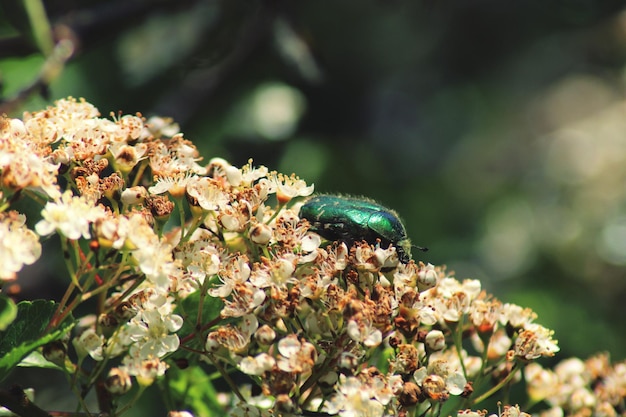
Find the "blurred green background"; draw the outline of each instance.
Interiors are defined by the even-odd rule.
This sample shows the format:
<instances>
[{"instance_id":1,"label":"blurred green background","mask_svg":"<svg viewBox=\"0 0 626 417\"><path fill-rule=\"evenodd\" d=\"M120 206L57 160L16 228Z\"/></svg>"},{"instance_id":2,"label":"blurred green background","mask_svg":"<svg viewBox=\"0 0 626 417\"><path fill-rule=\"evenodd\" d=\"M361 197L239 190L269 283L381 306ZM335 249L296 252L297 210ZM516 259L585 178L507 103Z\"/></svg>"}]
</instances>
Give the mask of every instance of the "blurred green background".
<instances>
[{"instance_id":1,"label":"blurred green background","mask_svg":"<svg viewBox=\"0 0 626 417\"><path fill-rule=\"evenodd\" d=\"M396 210L404 220L413 243L431 249L413 257L435 264L444 264L460 278L477 278L498 298L533 308L544 326L555 329L561 348L560 358L609 350L614 360L626 359L626 130L626 7L622 1L567 0L545 1L382 0L336 1L255 0L189 1L159 0L82 1L54 0L44 2L52 26L59 37L69 37L80 45L76 54L42 95L29 95L18 109L41 109L52 100L68 96L84 97L107 115L111 111L175 117L186 137L197 145L207 160L218 155L239 166L254 158L254 163L287 173L295 172L321 192L368 196ZM27 39L31 32L15 2L5 2L0 24L0 65L3 100L10 100L35 81L45 59Z\"/></svg>"}]
</instances>

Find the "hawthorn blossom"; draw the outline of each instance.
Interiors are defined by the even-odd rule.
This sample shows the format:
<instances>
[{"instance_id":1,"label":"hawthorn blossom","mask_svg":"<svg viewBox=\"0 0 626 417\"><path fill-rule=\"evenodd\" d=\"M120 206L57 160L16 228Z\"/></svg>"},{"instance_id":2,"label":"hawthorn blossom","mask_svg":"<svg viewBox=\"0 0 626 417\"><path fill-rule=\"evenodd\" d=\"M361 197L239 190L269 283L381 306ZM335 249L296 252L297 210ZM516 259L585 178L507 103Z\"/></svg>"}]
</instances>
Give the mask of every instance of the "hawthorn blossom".
<instances>
[{"instance_id":1,"label":"hawthorn blossom","mask_svg":"<svg viewBox=\"0 0 626 417\"><path fill-rule=\"evenodd\" d=\"M385 405L377 399L379 387L373 387L362 381L357 377L347 377L342 374L339 378L335 393L324 406L325 411L331 414L336 414L343 417L355 417L359 416L366 417L383 417Z\"/></svg>"},{"instance_id":2,"label":"hawthorn blossom","mask_svg":"<svg viewBox=\"0 0 626 417\"><path fill-rule=\"evenodd\" d=\"M46 236L52 234L55 230L68 239L76 240L82 237L87 238L91 238L90 225L99 219L105 218L107 214L103 208L94 204L83 197L74 196L71 191L65 191L59 200L48 202L42 211L42 215L43 219L36 224L35 228L38 234L42 236Z\"/></svg>"},{"instance_id":3,"label":"hawthorn blossom","mask_svg":"<svg viewBox=\"0 0 626 417\"><path fill-rule=\"evenodd\" d=\"M314 185L308 186L304 180L302 180L295 175L287 176L280 173L271 172L268 177L269 180L272 185L272 190L275 190L279 203L283 204L296 197L305 197L311 195L314 189Z\"/></svg>"},{"instance_id":4,"label":"hawthorn blossom","mask_svg":"<svg viewBox=\"0 0 626 417\"><path fill-rule=\"evenodd\" d=\"M280 355L277 360L276 364L278 368L285 372L298 373L306 373L310 372L314 365L317 358L317 352L314 346L308 342L299 340L296 335L288 335L280 340L277 345L278 351Z\"/></svg>"},{"instance_id":5,"label":"hawthorn blossom","mask_svg":"<svg viewBox=\"0 0 626 417\"><path fill-rule=\"evenodd\" d=\"M27 217L14 211L0 213L0 281L5 280L13 280L24 265L29 265L34 263L41 255L41 246L37 234L27 228L25 224Z\"/></svg>"},{"instance_id":6,"label":"hawthorn blossom","mask_svg":"<svg viewBox=\"0 0 626 417\"><path fill-rule=\"evenodd\" d=\"M138 315L129 322L125 330L125 334L131 342L131 355L133 352L140 357L145 358L153 357L160 358L166 354L177 350L180 343L178 336L173 333L179 330L183 323L183 319L179 315L173 314L164 314L156 309L153 310L141 310Z\"/></svg>"}]
</instances>

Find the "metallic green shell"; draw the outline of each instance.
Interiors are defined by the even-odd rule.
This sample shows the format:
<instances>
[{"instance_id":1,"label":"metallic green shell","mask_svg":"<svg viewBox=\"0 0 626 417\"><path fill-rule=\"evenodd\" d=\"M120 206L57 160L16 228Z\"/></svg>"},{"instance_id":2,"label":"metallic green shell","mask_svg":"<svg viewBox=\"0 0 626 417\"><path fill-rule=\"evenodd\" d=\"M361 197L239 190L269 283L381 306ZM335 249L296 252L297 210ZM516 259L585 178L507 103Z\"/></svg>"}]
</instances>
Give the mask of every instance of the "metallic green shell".
<instances>
[{"instance_id":1,"label":"metallic green shell","mask_svg":"<svg viewBox=\"0 0 626 417\"><path fill-rule=\"evenodd\" d=\"M404 226L394 211L369 200L356 198L326 195L318 195L307 200L300 210L300 217L307 219L311 224L311 230L331 241L343 241L349 244L364 240L371 244L375 243L376 239L380 239L382 246L392 244L396 247L400 262L407 263L411 260L410 243Z\"/></svg>"}]
</instances>

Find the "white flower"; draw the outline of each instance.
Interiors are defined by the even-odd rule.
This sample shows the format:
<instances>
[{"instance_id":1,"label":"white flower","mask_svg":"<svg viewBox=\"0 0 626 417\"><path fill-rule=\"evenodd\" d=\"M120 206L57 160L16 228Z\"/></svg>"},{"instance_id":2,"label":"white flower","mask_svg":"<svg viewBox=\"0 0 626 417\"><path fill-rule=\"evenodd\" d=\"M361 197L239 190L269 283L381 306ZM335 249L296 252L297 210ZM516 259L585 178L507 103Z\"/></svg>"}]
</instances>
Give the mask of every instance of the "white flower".
<instances>
[{"instance_id":1,"label":"white flower","mask_svg":"<svg viewBox=\"0 0 626 417\"><path fill-rule=\"evenodd\" d=\"M57 231L67 238L74 240L81 238L90 238L90 224L99 219L106 217L106 213L101 206L95 206L90 202L82 197L73 196L72 191L65 191L60 199L54 202L48 202L42 211L42 215L43 219L36 224L35 228L38 234L45 236Z\"/></svg>"},{"instance_id":2,"label":"white flower","mask_svg":"<svg viewBox=\"0 0 626 417\"><path fill-rule=\"evenodd\" d=\"M160 310L141 310L136 317L131 320L127 326L126 331L129 338L133 343L131 346L131 353L134 352L138 357L146 359L152 357L160 358L166 354L177 350L180 343L178 336L172 333L180 329L183 323L182 317L174 314L163 314Z\"/></svg>"},{"instance_id":3,"label":"white flower","mask_svg":"<svg viewBox=\"0 0 626 417\"><path fill-rule=\"evenodd\" d=\"M270 241L272 237L272 231L271 227L263 223L258 223L250 228L249 233L249 237L252 242L261 245L267 245Z\"/></svg>"},{"instance_id":4,"label":"white flower","mask_svg":"<svg viewBox=\"0 0 626 417\"><path fill-rule=\"evenodd\" d=\"M347 327L347 332L352 340L363 343L366 347L374 347L379 345L382 341L382 334L379 329L374 328L372 323L367 320L361 320L358 322L354 320L349 320Z\"/></svg>"},{"instance_id":5,"label":"white flower","mask_svg":"<svg viewBox=\"0 0 626 417\"><path fill-rule=\"evenodd\" d=\"M134 147L123 142L114 142L109 146L109 150L114 158L115 168L125 173L129 173L137 163L146 158L145 155L148 149L147 145L143 143L137 143Z\"/></svg>"},{"instance_id":6,"label":"white flower","mask_svg":"<svg viewBox=\"0 0 626 417\"><path fill-rule=\"evenodd\" d=\"M417 283L419 291L423 291L427 289L432 288L437 285L438 273L433 265L429 263L424 268L420 268L417 277Z\"/></svg>"},{"instance_id":7,"label":"white flower","mask_svg":"<svg viewBox=\"0 0 626 417\"><path fill-rule=\"evenodd\" d=\"M73 339L73 345L81 357L87 354L97 361L101 361L103 358L104 337L96 333L94 329L88 328L77 338Z\"/></svg>"},{"instance_id":8,"label":"white flower","mask_svg":"<svg viewBox=\"0 0 626 417\"><path fill-rule=\"evenodd\" d=\"M528 325L529 329L521 331L515 341L514 348L515 355L526 360L531 360L536 359L542 356L550 357L560 350L556 341L551 338L554 332L539 325L534 325L532 326Z\"/></svg>"},{"instance_id":9,"label":"white flower","mask_svg":"<svg viewBox=\"0 0 626 417\"><path fill-rule=\"evenodd\" d=\"M313 233L309 233L301 239L301 248L303 252L314 252L319 247L322 242L321 236L317 234Z\"/></svg>"},{"instance_id":10,"label":"white flower","mask_svg":"<svg viewBox=\"0 0 626 417\"><path fill-rule=\"evenodd\" d=\"M189 196L197 201L197 203L203 210L210 211L214 211L223 210L228 207L230 203L230 199L229 195L221 189L214 179L204 177L191 177L186 186L186 191Z\"/></svg>"},{"instance_id":11,"label":"white flower","mask_svg":"<svg viewBox=\"0 0 626 417\"><path fill-rule=\"evenodd\" d=\"M538 317L530 308L524 308L518 305L507 303L502 306L501 312L500 323L504 325L508 324L515 328L520 328L530 323Z\"/></svg>"},{"instance_id":12,"label":"white flower","mask_svg":"<svg viewBox=\"0 0 626 417\"><path fill-rule=\"evenodd\" d=\"M230 325L221 326L214 331L208 334L205 346L208 351L215 351L220 345L236 353L244 351L250 342L253 335L258 328L258 319L253 315L245 315L242 319L237 328Z\"/></svg>"},{"instance_id":13,"label":"white flower","mask_svg":"<svg viewBox=\"0 0 626 417\"><path fill-rule=\"evenodd\" d=\"M432 399L434 394L440 394L445 391L452 395L459 395L463 393L467 381L462 372L459 366L454 366L445 359L435 359L431 358L430 362L427 368L423 367L417 370L414 374L414 378L417 383L424 388L431 382L430 386L431 390L430 394ZM437 384L432 384L433 381L441 381L442 385L437 388ZM442 391L433 390L434 387Z\"/></svg>"},{"instance_id":14,"label":"white flower","mask_svg":"<svg viewBox=\"0 0 626 417\"><path fill-rule=\"evenodd\" d=\"M313 345L305 341L300 341L296 335L289 335L278 342L278 350L280 354L277 361L277 365L282 371L300 373L307 372L311 370L317 358L317 353Z\"/></svg>"},{"instance_id":15,"label":"white flower","mask_svg":"<svg viewBox=\"0 0 626 417\"><path fill-rule=\"evenodd\" d=\"M438 351L443 350L446 346L445 337L442 331L438 330L432 330L426 335L424 343L432 351Z\"/></svg>"},{"instance_id":16,"label":"white flower","mask_svg":"<svg viewBox=\"0 0 626 417\"><path fill-rule=\"evenodd\" d=\"M306 182L294 175L288 176L273 172L268 178L273 185L272 189L275 190L277 198L280 203L285 203L296 197L303 197L311 195L314 190L314 185L307 186Z\"/></svg>"},{"instance_id":17,"label":"white flower","mask_svg":"<svg viewBox=\"0 0 626 417\"><path fill-rule=\"evenodd\" d=\"M252 164L253 162L251 158L246 165L241 168L241 181L244 186L249 186L256 181L268 175L268 170L265 166L261 166L254 168ZM230 173L229 178L233 175Z\"/></svg>"},{"instance_id":18,"label":"white flower","mask_svg":"<svg viewBox=\"0 0 626 417\"><path fill-rule=\"evenodd\" d=\"M123 366L119 367L123 370L136 377L139 384L143 386L148 386L152 384L157 377L163 376L168 368L167 364L159 359L154 357L148 358L142 358L141 356L133 355L124 357L123 362Z\"/></svg>"},{"instance_id":19,"label":"white flower","mask_svg":"<svg viewBox=\"0 0 626 417\"><path fill-rule=\"evenodd\" d=\"M250 276L251 272L247 257L243 256L240 256L236 258L232 258L222 271L220 271L219 277L223 284L209 290L209 294L214 297L226 298L231 293L237 284L241 284L246 282Z\"/></svg>"},{"instance_id":20,"label":"white flower","mask_svg":"<svg viewBox=\"0 0 626 417\"><path fill-rule=\"evenodd\" d=\"M196 162L200 160L197 150L190 142L185 140L181 134L177 134L167 142L167 146L164 142L153 143L151 147L150 158L150 165L155 175L164 177L173 176L182 173L193 173L199 175L205 175L207 170Z\"/></svg>"},{"instance_id":21,"label":"white flower","mask_svg":"<svg viewBox=\"0 0 626 417\"><path fill-rule=\"evenodd\" d=\"M47 157L50 150L48 146L48 137L43 138L39 131L30 132L30 127L25 125L22 121L15 119L4 119L0 131L0 171L2 175L2 182L3 188L17 190L25 188L41 191L51 198L57 198L61 195L57 183L58 165L51 162L52 158ZM57 136L53 132L51 136Z\"/></svg>"},{"instance_id":22,"label":"white flower","mask_svg":"<svg viewBox=\"0 0 626 417\"><path fill-rule=\"evenodd\" d=\"M331 414L337 414L343 417L354 417L358 416L367 417L383 417L384 405L376 399L376 393L373 388L363 383L357 377L347 377L342 374L337 387L337 392L325 405L325 411Z\"/></svg>"},{"instance_id":23,"label":"white flower","mask_svg":"<svg viewBox=\"0 0 626 417\"><path fill-rule=\"evenodd\" d=\"M252 312L266 300L266 293L261 289L256 287L250 282L245 282L237 285L232 293L231 299L224 300L224 306L221 312L221 317L239 317L244 316Z\"/></svg>"},{"instance_id":24,"label":"white flower","mask_svg":"<svg viewBox=\"0 0 626 417\"><path fill-rule=\"evenodd\" d=\"M168 137L172 137L180 132L180 128L178 124L173 122L173 120L166 118L155 116L151 116L147 121L144 127L144 132L141 133L144 135L151 134L157 137L165 136ZM145 132L146 129L149 132Z\"/></svg>"},{"instance_id":25,"label":"white flower","mask_svg":"<svg viewBox=\"0 0 626 417\"><path fill-rule=\"evenodd\" d=\"M244 373L248 375L255 375L259 376L268 371L272 369L275 364L275 359L271 356L266 353L262 353L254 357L249 356L243 359L239 364L239 369Z\"/></svg>"},{"instance_id":26,"label":"white flower","mask_svg":"<svg viewBox=\"0 0 626 417\"><path fill-rule=\"evenodd\" d=\"M145 245L139 246L133 253L133 257L136 261L141 271L145 274L147 279L156 286L163 289L168 288L171 284L170 276L178 275L176 267L172 257L172 247L167 243L156 240Z\"/></svg>"},{"instance_id":27,"label":"white flower","mask_svg":"<svg viewBox=\"0 0 626 417\"><path fill-rule=\"evenodd\" d=\"M159 195L167 192L176 197L184 195L188 183L197 179L198 177L194 175L179 173L168 176L162 176L158 177L154 185L150 186L148 190L151 194L155 194Z\"/></svg>"},{"instance_id":28,"label":"white flower","mask_svg":"<svg viewBox=\"0 0 626 417\"><path fill-rule=\"evenodd\" d=\"M96 235L100 244L105 247L111 247L117 249L121 249L125 244L127 237L130 232L129 225L129 220L124 216L117 217L110 217L96 223L95 225Z\"/></svg>"},{"instance_id":29,"label":"white flower","mask_svg":"<svg viewBox=\"0 0 626 417\"><path fill-rule=\"evenodd\" d=\"M30 230L25 226L26 216L12 211L10 212L0 213L0 280L10 280L15 279L16 273L20 271L24 265L29 265L35 262L41 256L41 247L37 234Z\"/></svg>"},{"instance_id":30,"label":"white flower","mask_svg":"<svg viewBox=\"0 0 626 417\"><path fill-rule=\"evenodd\" d=\"M556 373L550 370L545 369L537 363L533 362L528 364L524 369L524 376L527 383L527 390L530 397L533 401L538 402L550 397L559 397L559 379ZM553 401L552 405L556 405Z\"/></svg>"},{"instance_id":31,"label":"white flower","mask_svg":"<svg viewBox=\"0 0 626 417\"><path fill-rule=\"evenodd\" d=\"M221 263L220 254L218 249L213 242L211 233L205 229L196 229L191 237L187 242L181 243L176 246L175 257L182 265L186 267L187 275L195 280L198 284L202 284L207 276L212 276L218 274Z\"/></svg>"},{"instance_id":32,"label":"white flower","mask_svg":"<svg viewBox=\"0 0 626 417\"><path fill-rule=\"evenodd\" d=\"M284 255L273 260L270 265L270 273L272 284L278 287L286 287L287 284L295 282L295 278L293 276L295 269L297 258L295 254L284 254Z\"/></svg>"}]
</instances>

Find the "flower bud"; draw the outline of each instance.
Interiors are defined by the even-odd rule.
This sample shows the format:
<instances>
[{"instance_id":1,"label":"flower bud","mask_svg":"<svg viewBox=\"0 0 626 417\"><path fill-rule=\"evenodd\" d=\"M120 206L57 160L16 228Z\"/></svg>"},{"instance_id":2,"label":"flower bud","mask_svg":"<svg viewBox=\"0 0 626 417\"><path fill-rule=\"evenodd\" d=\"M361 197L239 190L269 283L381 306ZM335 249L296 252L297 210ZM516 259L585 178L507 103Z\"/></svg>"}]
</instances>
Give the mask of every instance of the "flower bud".
<instances>
[{"instance_id":1,"label":"flower bud","mask_svg":"<svg viewBox=\"0 0 626 417\"><path fill-rule=\"evenodd\" d=\"M166 221L174 209L175 205L164 196L153 196L146 199L146 206L150 211L154 218L161 221Z\"/></svg>"},{"instance_id":2,"label":"flower bud","mask_svg":"<svg viewBox=\"0 0 626 417\"><path fill-rule=\"evenodd\" d=\"M267 225L262 223L258 223L251 228L249 232L249 237L252 242L256 244L262 245L266 245L270 240L272 236L272 231L271 227Z\"/></svg>"},{"instance_id":3,"label":"flower bud","mask_svg":"<svg viewBox=\"0 0 626 417\"><path fill-rule=\"evenodd\" d=\"M271 327L267 325L262 325L255 333L255 337L258 342L262 345L268 346L274 341L276 337L276 333Z\"/></svg>"},{"instance_id":4,"label":"flower bud","mask_svg":"<svg viewBox=\"0 0 626 417\"><path fill-rule=\"evenodd\" d=\"M418 403L420 399L421 391L418 385L410 381L408 381L403 384L402 389L398 397L400 404L404 407L410 407L414 406Z\"/></svg>"},{"instance_id":5,"label":"flower bud","mask_svg":"<svg viewBox=\"0 0 626 417\"><path fill-rule=\"evenodd\" d=\"M218 334L215 332L213 332L208 334L205 346L206 350L211 352L215 352L220 349L221 345L218 340Z\"/></svg>"},{"instance_id":6,"label":"flower bud","mask_svg":"<svg viewBox=\"0 0 626 417\"><path fill-rule=\"evenodd\" d=\"M437 284L438 274L433 265L429 264L419 269L417 280L417 285L420 292L432 288Z\"/></svg>"},{"instance_id":7,"label":"flower bud","mask_svg":"<svg viewBox=\"0 0 626 417\"><path fill-rule=\"evenodd\" d=\"M128 372L119 368L112 368L109 372L108 376L104 382L104 385L108 392L115 395L122 395L126 393L131 389L132 385L131 377Z\"/></svg>"},{"instance_id":8,"label":"flower bud","mask_svg":"<svg viewBox=\"0 0 626 417\"><path fill-rule=\"evenodd\" d=\"M121 200L123 204L130 205L142 204L146 197L147 197L148 193L145 187L141 186L133 186L135 187L130 187L123 190L121 194Z\"/></svg>"},{"instance_id":9,"label":"flower bud","mask_svg":"<svg viewBox=\"0 0 626 417\"><path fill-rule=\"evenodd\" d=\"M425 345L432 351L438 351L442 350L446 347L445 338L443 332L439 330L432 330L426 335L425 340Z\"/></svg>"},{"instance_id":10,"label":"flower bud","mask_svg":"<svg viewBox=\"0 0 626 417\"><path fill-rule=\"evenodd\" d=\"M64 367L64 363L67 352L67 348L66 344L61 341L53 341L43 346L42 353L45 359L59 366Z\"/></svg>"}]
</instances>

